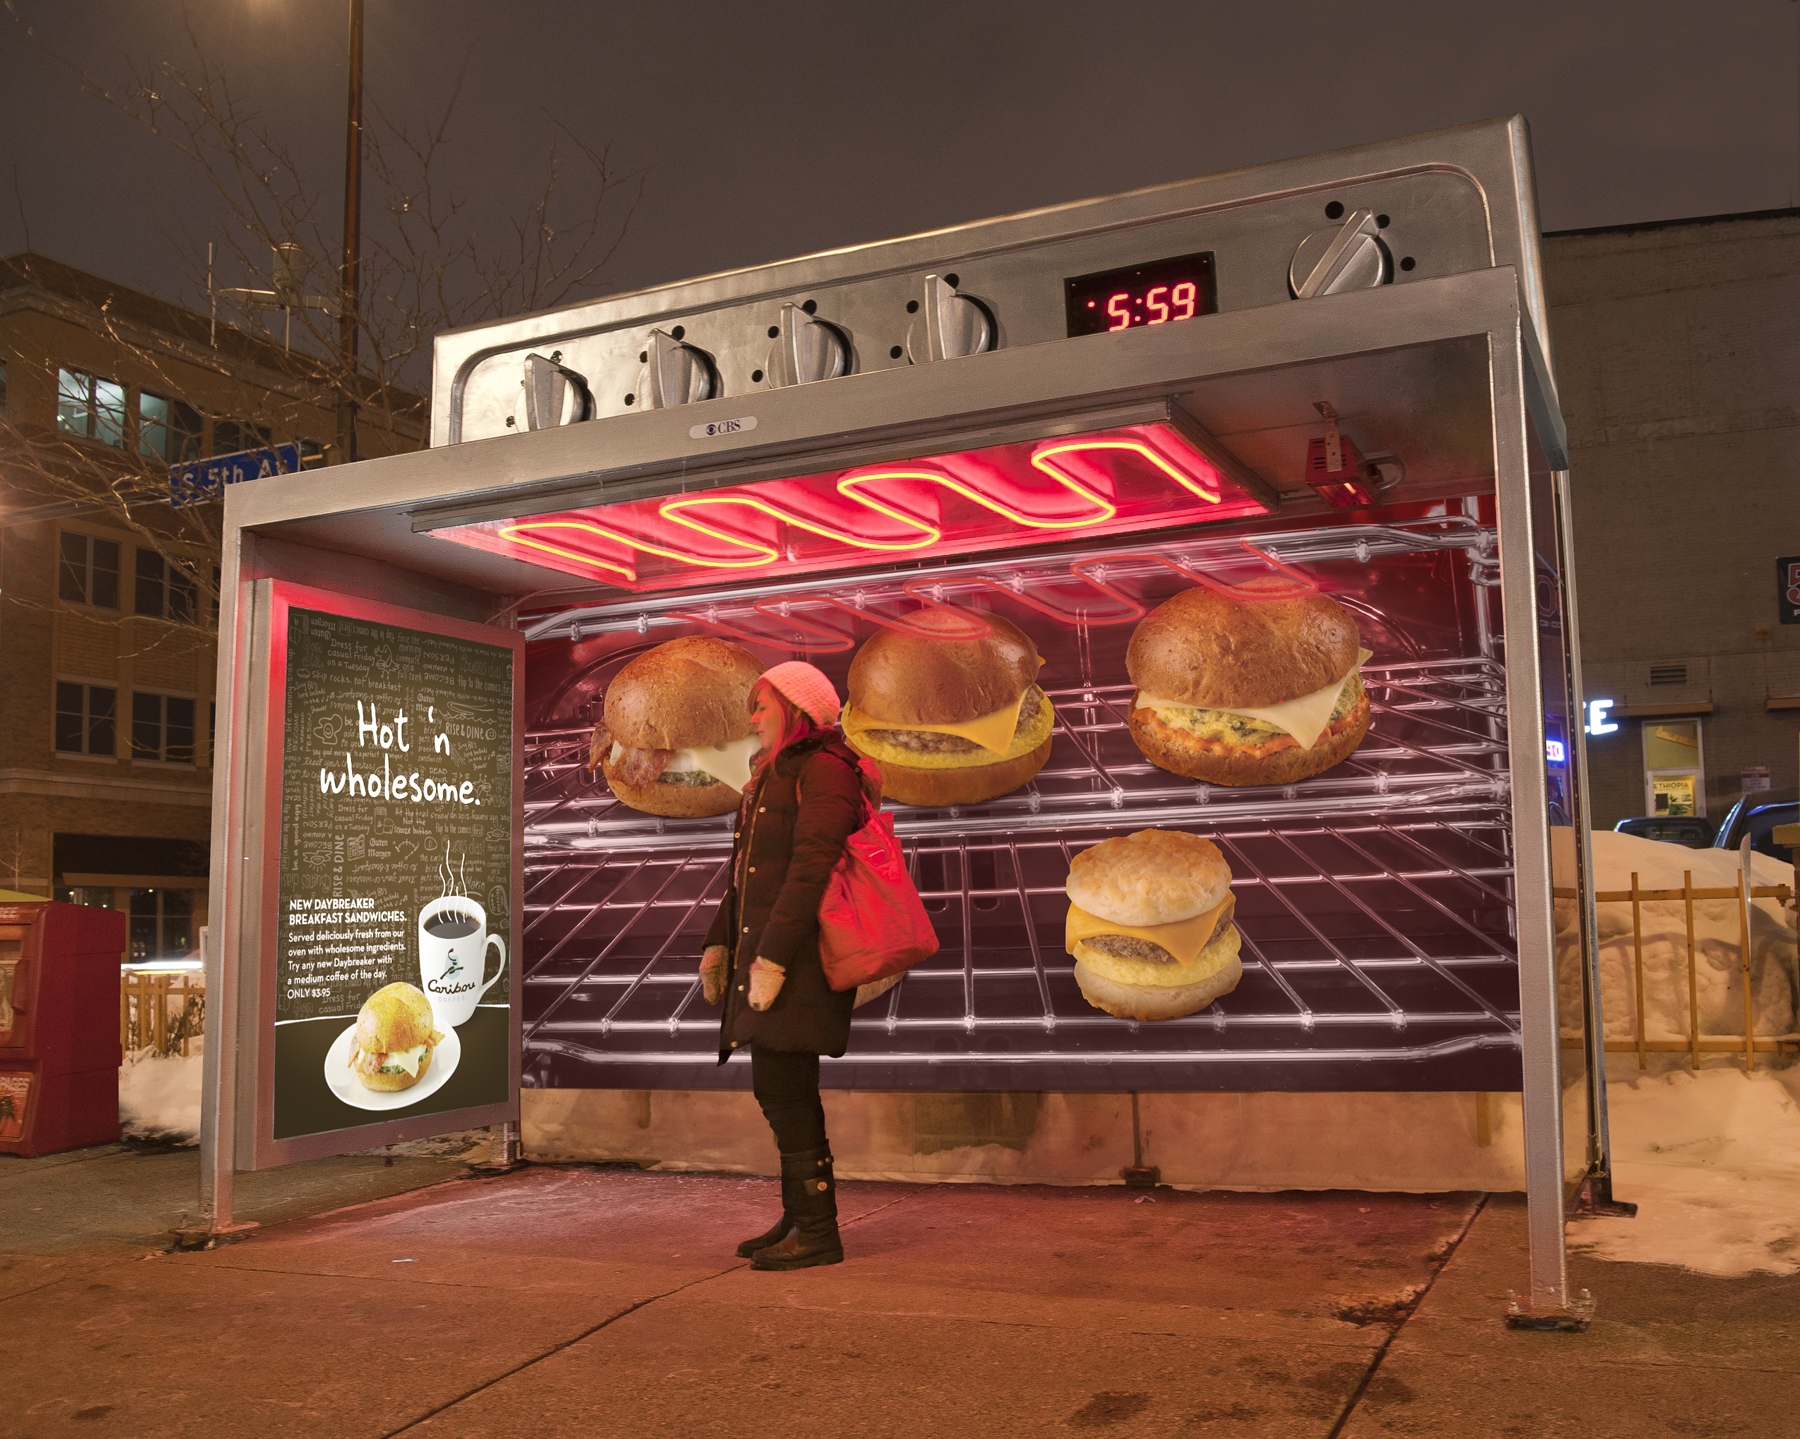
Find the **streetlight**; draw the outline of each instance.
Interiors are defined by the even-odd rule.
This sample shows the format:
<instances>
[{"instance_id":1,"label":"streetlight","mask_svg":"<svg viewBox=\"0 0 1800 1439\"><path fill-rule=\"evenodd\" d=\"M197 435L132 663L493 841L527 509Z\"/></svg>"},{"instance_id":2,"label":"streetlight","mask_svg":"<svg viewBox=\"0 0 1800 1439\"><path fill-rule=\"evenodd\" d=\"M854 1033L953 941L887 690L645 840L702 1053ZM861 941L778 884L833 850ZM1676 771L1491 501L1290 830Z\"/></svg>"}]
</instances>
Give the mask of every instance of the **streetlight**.
<instances>
[{"instance_id":1,"label":"streetlight","mask_svg":"<svg viewBox=\"0 0 1800 1439\"><path fill-rule=\"evenodd\" d=\"M353 387L357 376L358 329L357 325L362 139L363 0L349 0L349 84L345 182L344 231L339 318L339 344L342 375L337 408L337 444L346 462L357 460L356 400Z\"/></svg>"}]
</instances>

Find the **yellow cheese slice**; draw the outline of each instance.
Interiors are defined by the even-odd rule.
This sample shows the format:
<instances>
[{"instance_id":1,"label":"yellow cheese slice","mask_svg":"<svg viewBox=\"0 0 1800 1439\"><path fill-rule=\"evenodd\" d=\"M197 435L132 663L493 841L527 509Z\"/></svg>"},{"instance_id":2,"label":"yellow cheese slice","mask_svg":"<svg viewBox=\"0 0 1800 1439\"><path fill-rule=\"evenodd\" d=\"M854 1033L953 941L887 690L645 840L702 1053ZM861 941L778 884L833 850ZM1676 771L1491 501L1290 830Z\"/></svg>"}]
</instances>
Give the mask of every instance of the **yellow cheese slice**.
<instances>
[{"instance_id":1,"label":"yellow cheese slice","mask_svg":"<svg viewBox=\"0 0 1800 1439\"><path fill-rule=\"evenodd\" d=\"M1206 912L1181 921L1155 926L1128 926L1103 919L1071 904L1066 921L1065 950L1072 954L1079 941L1106 935L1124 935L1157 944L1172 954L1180 965L1191 965L1214 934L1222 912L1234 904L1234 897L1228 894L1225 899Z\"/></svg>"},{"instance_id":2,"label":"yellow cheese slice","mask_svg":"<svg viewBox=\"0 0 1800 1439\"><path fill-rule=\"evenodd\" d=\"M873 719L846 705L841 716L841 725L848 735L870 730L918 731L953 735L970 741L1002 757L1009 752L1027 690L1008 706L969 721L946 724L907 723Z\"/></svg>"},{"instance_id":3,"label":"yellow cheese slice","mask_svg":"<svg viewBox=\"0 0 1800 1439\"><path fill-rule=\"evenodd\" d=\"M749 783L751 763L760 745L759 737L752 735L742 739L675 751L664 769L665 774L695 771L705 772L734 790L741 793ZM615 741L609 755L609 761L616 764L624 751L622 744Z\"/></svg>"},{"instance_id":4,"label":"yellow cheese slice","mask_svg":"<svg viewBox=\"0 0 1800 1439\"><path fill-rule=\"evenodd\" d=\"M1291 735L1304 749L1313 747L1326 730L1344 687L1371 655L1371 651L1359 649L1357 663L1343 678L1309 694L1278 705L1262 707L1195 706L1182 702L1140 693L1135 703L1139 707L1155 709L1189 710L1207 708L1263 721Z\"/></svg>"},{"instance_id":5,"label":"yellow cheese slice","mask_svg":"<svg viewBox=\"0 0 1800 1439\"><path fill-rule=\"evenodd\" d=\"M426 1043L407 1050L389 1052L382 1057L382 1068L402 1070L409 1075L416 1077L421 1063L429 1047Z\"/></svg>"},{"instance_id":6,"label":"yellow cheese slice","mask_svg":"<svg viewBox=\"0 0 1800 1439\"><path fill-rule=\"evenodd\" d=\"M749 784L751 762L761 743L756 734L739 740L679 750L672 757L664 772L704 771L735 791L742 792Z\"/></svg>"}]
</instances>

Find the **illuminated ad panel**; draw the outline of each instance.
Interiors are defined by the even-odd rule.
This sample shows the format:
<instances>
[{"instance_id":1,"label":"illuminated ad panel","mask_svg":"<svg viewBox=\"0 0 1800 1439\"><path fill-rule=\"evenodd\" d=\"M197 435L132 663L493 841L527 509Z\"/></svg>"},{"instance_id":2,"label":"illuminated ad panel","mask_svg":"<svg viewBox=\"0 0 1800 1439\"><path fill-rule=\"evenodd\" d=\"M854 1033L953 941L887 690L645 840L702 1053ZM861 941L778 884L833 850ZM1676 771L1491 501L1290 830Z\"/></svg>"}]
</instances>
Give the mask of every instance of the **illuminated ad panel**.
<instances>
[{"instance_id":1,"label":"illuminated ad panel","mask_svg":"<svg viewBox=\"0 0 1800 1439\"><path fill-rule=\"evenodd\" d=\"M1061 536L1086 538L1264 514L1268 507L1231 481L1168 423L1149 423L710 490L445 528L435 536L640 593L720 584L736 575L769 581L891 559L923 560L1037 544Z\"/></svg>"}]
</instances>

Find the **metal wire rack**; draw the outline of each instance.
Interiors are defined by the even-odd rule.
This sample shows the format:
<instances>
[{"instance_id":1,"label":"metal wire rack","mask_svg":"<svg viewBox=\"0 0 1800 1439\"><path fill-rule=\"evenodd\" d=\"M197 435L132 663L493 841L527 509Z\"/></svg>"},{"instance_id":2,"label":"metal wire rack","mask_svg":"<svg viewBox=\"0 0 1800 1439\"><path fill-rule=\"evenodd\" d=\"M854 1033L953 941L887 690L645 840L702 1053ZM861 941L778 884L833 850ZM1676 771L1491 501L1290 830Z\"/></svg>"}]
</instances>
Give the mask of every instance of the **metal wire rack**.
<instances>
[{"instance_id":1,"label":"metal wire rack","mask_svg":"<svg viewBox=\"0 0 1800 1439\"><path fill-rule=\"evenodd\" d=\"M1518 1027L1502 669L1492 658L1412 660L1364 667L1372 729L1355 754L1324 776L1278 789L1225 789L1178 778L1146 762L1124 727L1129 685L1050 690L1058 715L1051 760L1026 789L970 811L897 809L895 823L944 948L856 1017L849 1056L827 1064L828 1082L855 1087L1051 1088L1501 1089L1518 1085ZM697 1087L743 1083L739 1065L716 1070L717 1013L703 1004L693 970L725 877L731 820L663 821L622 808L584 773L586 732L567 730L528 737L525 1028L528 1075L538 1084ZM1064 881L1073 852L1101 838L1151 825L1202 832L1220 843L1232 867L1246 976L1235 991L1196 1016L1155 1024L1121 1022L1088 1006L1063 948Z\"/></svg>"}]
</instances>

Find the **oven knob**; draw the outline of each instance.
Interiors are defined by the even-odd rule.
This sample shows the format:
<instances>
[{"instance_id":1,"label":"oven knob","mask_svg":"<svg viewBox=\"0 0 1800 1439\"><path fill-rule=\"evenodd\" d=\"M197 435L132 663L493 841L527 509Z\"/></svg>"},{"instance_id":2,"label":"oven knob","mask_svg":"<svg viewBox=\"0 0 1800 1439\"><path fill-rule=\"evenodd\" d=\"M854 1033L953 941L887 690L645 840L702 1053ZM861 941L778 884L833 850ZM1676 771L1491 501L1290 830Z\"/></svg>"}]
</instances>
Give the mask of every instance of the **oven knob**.
<instances>
[{"instance_id":1,"label":"oven knob","mask_svg":"<svg viewBox=\"0 0 1800 1439\"><path fill-rule=\"evenodd\" d=\"M1341 225L1312 232L1298 246L1289 269L1290 292L1298 299L1379 286L1392 274L1386 247L1379 237L1379 227L1372 211L1358 208Z\"/></svg>"},{"instance_id":2,"label":"oven knob","mask_svg":"<svg viewBox=\"0 0 1800 1439\"><path fill-rule=\"evenodd\" d=\"M768 384L774 388L835 378L848 372L850 361L850 346L846 335L836 326L815 317L792 303L782 305L779 328L766 365Z\"/></svg>"},{"instance_id":3,"label":"oven knob","mask_svg":"<svg viewBox=\"0 0 1800 1439\"><path fill-rule=\"evenodd\" d=\"M960 294L952 283L936 274L925 277L922 303L908 333L907 352L911 363L917 363L965 356L992 350L996 346L997 328L993 315L983 303L969 296Z\"/></svg>"},{"instance_id":4,"label":"oven knob","mask_svg":"<svg viewBox=\"0 0 1800 1439\"><path fill-rule=\"evenodd\" d=\"M527 430L536 430L582 422L592 417L594 410L593 398L584 376L561 364L559 351L548 358L535 353L528 354L523 363L524 410Z\"/></svg>"},{"instance_id":5,"label":"oven knob","mask_svg":"<svg viewBox=\"0 0 1800 1439\"><path fill-rule=\"evenodd\" d=\"M681 342L677 335L653 329L643 356L644 368L639 386L639 400L643 407L657 409L705 400L719 394L717 374L710 357L698 348Z\"/></svg>"}]
</instances>

